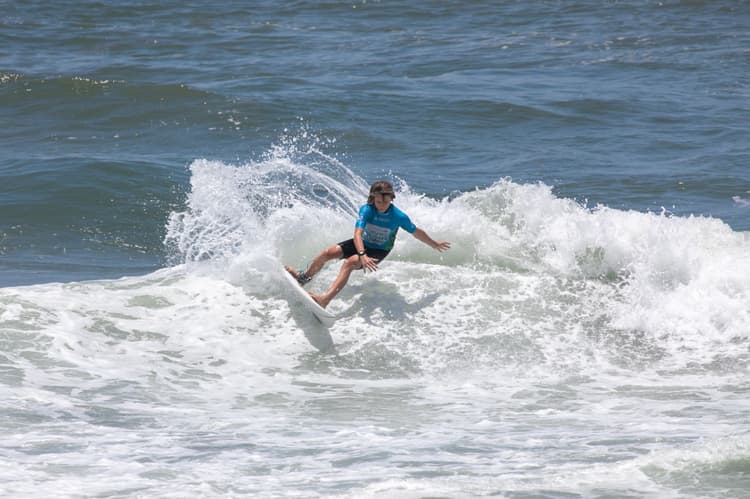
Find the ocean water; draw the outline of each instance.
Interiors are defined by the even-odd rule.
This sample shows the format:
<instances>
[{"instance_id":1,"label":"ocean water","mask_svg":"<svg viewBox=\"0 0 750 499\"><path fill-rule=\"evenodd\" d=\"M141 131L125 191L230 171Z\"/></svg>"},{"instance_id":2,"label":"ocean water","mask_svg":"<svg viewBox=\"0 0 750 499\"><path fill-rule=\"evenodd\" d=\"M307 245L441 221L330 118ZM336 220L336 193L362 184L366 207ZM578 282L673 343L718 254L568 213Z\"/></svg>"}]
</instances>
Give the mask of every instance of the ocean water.
<instances>
[{"instance_id":1,"label":"ocean water","mask_svg":"<svg viewBox=\"0 0 750 499\"><path fill-rule=\"evenodd\" d=\"M749 498L750 487L750 4L737 1L430 1L158 2L47 1L0 2L0 382L0 496L17 497L659 498ZM396 184L397 204L436 239L452 241L452 250L439 254L402 231L393 252L376 273L357 273L330 307L340 318L327 330L295 302L281 279L281 263L303 266L323 248L352 235L354 217L370 183L382 177ZM324 290L339 268L332 262L309 286Z\"/></svg>"}]
</instances>

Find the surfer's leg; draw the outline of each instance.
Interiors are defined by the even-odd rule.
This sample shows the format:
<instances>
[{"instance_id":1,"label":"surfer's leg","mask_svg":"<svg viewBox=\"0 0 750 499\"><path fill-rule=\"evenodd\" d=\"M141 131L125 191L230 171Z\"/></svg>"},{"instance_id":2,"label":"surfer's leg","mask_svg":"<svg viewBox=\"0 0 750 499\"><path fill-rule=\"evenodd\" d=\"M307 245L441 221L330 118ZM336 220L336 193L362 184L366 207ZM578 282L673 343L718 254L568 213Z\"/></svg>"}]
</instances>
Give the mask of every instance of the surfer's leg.
<instances>
[{"instance_id":1,"label":"surfer's leg","mask_svg":"<svg viewBox=\"0 0 750 499\"><path fill-rule=\"evenodd\" d=\"M328 305L333 298L345 287L353 270L361 268L358 255L354 255L344 260L338 275L326 293L319 295L310 294L314 300L324 308Z\"/></svg>"},{"instance_id":2,"label":"surfer's leg","mask_svg":"<svg viewBox=\"0 0 750 499\"><path fill-rule=\"evenodd\" d=\"M342 248L337 244L325 249L315 257L308 268L305 273L308 277L312 277L320 271L326 263L332 260L342 258L343 254Z\"/></svg>"}]
</instances>

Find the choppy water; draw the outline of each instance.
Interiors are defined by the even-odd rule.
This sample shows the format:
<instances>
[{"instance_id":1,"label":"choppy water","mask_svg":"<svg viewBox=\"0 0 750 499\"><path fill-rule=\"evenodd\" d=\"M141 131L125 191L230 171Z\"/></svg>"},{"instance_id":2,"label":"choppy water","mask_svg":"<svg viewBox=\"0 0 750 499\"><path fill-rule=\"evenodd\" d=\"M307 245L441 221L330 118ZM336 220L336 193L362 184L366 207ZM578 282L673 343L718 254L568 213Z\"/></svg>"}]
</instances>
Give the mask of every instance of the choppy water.
<instances>
[{"instance_id":1,"label":"choppy water","mask_svg":"<svg viewBox=\"0 0 750 499\"><path fill-rule=\"evenodd\" d=\"M399 3L371 2L226 2L210 6L172 2L4 2L0 16L0 342L0 492L3 496L128 497L603 497L700 498L750 497L749 371L750 293L748 89L750 9L741 2L541 2ZM353 218L370 182L383 176L397 183L397 204L433 236L453 242L452 250L440 255L402 232L393 253L376 274L356 275L331 307L341 318L328 330L290 302L278 269L281 262L302 266L323 247L351 235ZM336 274L332 264L310 285L321 290Z\"/></svg>"}]
</instances>

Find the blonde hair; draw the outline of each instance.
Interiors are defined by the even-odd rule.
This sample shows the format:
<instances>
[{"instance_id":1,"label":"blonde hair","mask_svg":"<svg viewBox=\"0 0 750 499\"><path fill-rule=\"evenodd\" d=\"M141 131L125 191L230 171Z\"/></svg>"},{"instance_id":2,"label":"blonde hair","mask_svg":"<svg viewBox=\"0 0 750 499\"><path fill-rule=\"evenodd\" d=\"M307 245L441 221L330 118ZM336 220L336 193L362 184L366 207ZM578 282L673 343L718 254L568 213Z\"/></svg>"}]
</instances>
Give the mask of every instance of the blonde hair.
<instances>
[{"instance_id":1,"label":"blonde hair","mask_svg":"<svg viewBox=\"0 0 750 499\"><path fill-rule=\"evenodd\" d=\"M389 192L393 193L394 191L392 184L389 182L384 180L380 180L375 182L371 185L369 194L367 204L374 204L375 193L376 194L383 192ZM395 198L395 195L392 197Z\"/></svg>"}]
</instances>

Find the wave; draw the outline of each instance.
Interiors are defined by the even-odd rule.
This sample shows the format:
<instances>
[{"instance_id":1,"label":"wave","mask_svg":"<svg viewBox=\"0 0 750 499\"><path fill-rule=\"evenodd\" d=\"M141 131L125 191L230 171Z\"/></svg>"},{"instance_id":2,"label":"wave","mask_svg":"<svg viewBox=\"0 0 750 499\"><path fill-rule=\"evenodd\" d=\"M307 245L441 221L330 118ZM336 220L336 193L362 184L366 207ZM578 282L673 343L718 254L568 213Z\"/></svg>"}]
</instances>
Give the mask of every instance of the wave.
<instances>
[{"instance_id":1,"label":"wave","mask_svg":"<svg viewBox=\"0 0 750 499\"><path fill-rule=\"evenodd\" d=\"M194 420L212 429L215 417L232 417L231 439L236 438L234 421L252 421L253 431L265 432L283 418L302 413L332 424L358 417L374 403L386 405L361 420L420 425L414 437L399 432L372 445L413 449L416 454L445 445L443 430L429 431L447 418L461 425L459 438L479 450L451 451L451 458L498 460L517 451L513 439L496 450L499 432L515 431L518 443L534 438L534 449L560 464L554 474L528 475L527 454L514 458L507 472L452 481L411 479L357 484L353 496L367 497L405 488L431 493L512 491L521 495L540 491L635 490L656 496L677 489L688 494L747 467L747 435L721 439L742 403L748 365L748 238L717 220L586 207L555 195L553 187L502 179L488 187L444 197L427 197L397 178L397 203L434 236L454 242L452 250L440 255L402 233L392 254L376 274L356 275L332 306L340 317L329 331L293 305L280 279L281 263L302 263L325 245L351 234L354 211L364 198L368 184L314 141L293 140L278 145L256 162L233 164L205 159L193 161L186 209L174 212L166 229L174 265L141 277L0 289L0 358L14 423L49 431L66 452L79 455L81 433L60 436L60 424L83 422L86 440L107 451L113 432L180 433ZM329 265L310 286L326 285L335 275L337 265ZM604 448L620 457L615 463L595 459ZM193 460L192 449L178 448L175 460ZM377 464L387 470L404 462L383 458ZM287 445L300 446L296 432ZM106 428L92 437L89 428ZM202 460L220 459L201 452ZM570 460L571 451L586 458Z\"/></svg>"},{"instance_id":2,"label":"wave","mask_svg":"<svg viewBox=\"0 0 750 499\"><path fill-rule=\"evenodd\" d=\"M3 90L22 96L26 93L33 93L36 99L50 98L54 99L90 95L101 95L120 92L127 95L153 98L176 97L182 96L205 97L210 96L210 92L200 90L184 84L174 84L133 82L120 79L104 79L81 75L44 77L23 74L11 72L0 72L0 85L4 86Z\"/></svg>"},{"instance_id":3,"label":"wave","mask_svg":"<svg viewBox=\"0 0 750 499\"><path fill-rule=\"evenodd\" d=\"M32 281L81 279L84 274L100 277L143 273L158 268L163 254L164 220L177 203L178 198L168 169L154 162L136 161L113 161L104 154L98 155L88 152L88 156L41 157L29 165L29 160L7 161L0 174L8 194L0 202L7 223L0 229L0 252L5 257L0 269L0 281L19 283ZM27 273L19 272L20 268L27 269Z\"/></svg>"},{"instance_id":4,"label":"wave","mask_svg":"<svg viewBox=\"0 0 750 499\"><path fill-rule=\"evenodd\" d=\"M740 196L732 196L732 199L734 203L738 206L742 208L746 208L750 207L750 201Z\"/></svg>"},{"instance_id":5,"label":"wave","mask_svg":"<svg viewBox=\"0 0 750 499\"><path fill-rule=\"evenodd\" d=\"M452 251L439 255L402 232L393 253L377 275L354 282L333 307L349 321L388 322L391 328L420 336L424 328L441 332L441 339L430 338L430 347L443 360L419 362L427 370L483 358L488 365L519 365L529 361L548 362L566 370L590 363L590 345L603 349L609 366L629 368L666 363L683 367L690 365L730 370L747 361L742 350L748 343L750 290L750 262L747 233L736 232L718 219L617 210L602 206L591 208L555 195L552 187L542 184L523 185L504 178L489 187L440 199L413 192L406 182L398 180L398 206L435 237L453 241ZM258 162L235 165L200 159L191 164L191 186L186 211L172 213L165 238L175 264L208 261L227 272L224 277L241 282L250 278L239 269L267 259L303 266L322 248L351 236L354 213L366 196L367 183L335 159L314 146L297 148L280 147ZM390 350L403 358L416 344L396 341ZM320 276L320 287L332 279L334 269Z\"/></svg>"},{"instance_id":6,"label":"wave","mask_svg":"<svg viewBox=\"0 0 750 499\"><path fill-rule=\"evenodd\" d=\"M244 248L276 254L284 247L291 247L295 238L298 244L322 234L322 227L334 228L345 218L356 215L356 207L351 201L366 194L367 185L336 159L322 152L316 140L308 144L305 137L299 139L288 137L269 151L261 161L239 166L230 165L219 161L197 160L190 165L191 179L186 211L172 213L167 228L166 246L170 249L173 261L195 261L210 258L227 258L242 252Z\"/></svg>"},{"instance_id":7,"label":"wave","mask_svg":"<svg viewBox=\"0 0 750 499\"><path fill-rule=\"evenodd\" d=\"M313 347L335 348L338 355L313 368L365 372L376 378L432 376L478 369L518 376L598 376L603 372L642 376L707 370L726 377L748 366L750 282L750 253L747 233L734 231L718 219L619 210L601 206L591 208L555 195L552 186L501 179L489 187L433 198L412 190L406 181L395 177L397 204L434 237L453 242L452 250L439 254L402 232L393 251L376 274L357 274L330 307L341 317L330 331L321 331L310 317L294 309L286 299L280 274L282 263L303 266L323 248L351 236L357 207L366 199L368 182L327 151L329 145L305 133L286 137L256 161L239 164L203 159L190 164L190 188L184 209L172 211L164 232L170 267L153 274L114 281L4 289L0 299L0 327L23 334L31 329L59 344L52 355L85 363L93 353L84 337L93 336L159 359L163 351L190 352L197 339L223 345L240 333L253 345L267 334L285 337L282 348L297 355L307 347L294 340L306 335ZM239 367L225 357L215 366L196 355L182 366L220 377ZM312 290L324 288L334 278L338 265L331 264L310 284Z\"/></svg>"},{"instance_id":8,"label":"wave","mask_svg":"<svg viewBox=\"0 0 750 499\"><path fill-rule=\"evenodd\" d=\"M82 75L48 77L13 73L0 73L0 96L8 107L18 117L11 132L19 136L32 137L39 135L39 120L53 118L63 124L60 132L50 136L46 140L59 140L60 136L72 140L87 137L107 137L120 138L124 130L130 130L127 134L137 136L144 133L144 129L179 124L187 127L200 125L208 129L237 126L235 116L223 116L224 111L214 111L213 108L224 109L228 97L181 83L153 83L145 81L116 79L104 79Z\"/></svg>"}]
</instances>

